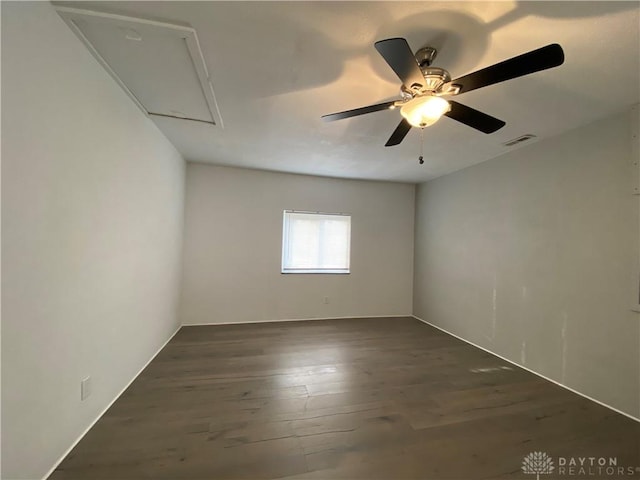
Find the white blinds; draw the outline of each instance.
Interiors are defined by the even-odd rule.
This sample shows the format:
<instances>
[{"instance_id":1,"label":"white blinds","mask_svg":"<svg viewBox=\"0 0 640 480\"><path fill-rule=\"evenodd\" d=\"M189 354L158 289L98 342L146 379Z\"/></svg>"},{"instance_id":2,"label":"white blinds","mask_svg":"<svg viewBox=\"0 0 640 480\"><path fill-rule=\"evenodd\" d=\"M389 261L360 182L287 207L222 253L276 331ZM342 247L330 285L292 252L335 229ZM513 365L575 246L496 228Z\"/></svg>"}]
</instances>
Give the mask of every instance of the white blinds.
<instances>
[{"instance_id":1,"label":"white blinds","mask_svg":"<svg viewBox=\"0 0 640 480\"><path fill-rule=\"evenodd\" d=\"M308 213L284 211L283 232L282 273L349 273L350 245L350 231L351 217L347 215Z\"/></svg>"}]
</instances>

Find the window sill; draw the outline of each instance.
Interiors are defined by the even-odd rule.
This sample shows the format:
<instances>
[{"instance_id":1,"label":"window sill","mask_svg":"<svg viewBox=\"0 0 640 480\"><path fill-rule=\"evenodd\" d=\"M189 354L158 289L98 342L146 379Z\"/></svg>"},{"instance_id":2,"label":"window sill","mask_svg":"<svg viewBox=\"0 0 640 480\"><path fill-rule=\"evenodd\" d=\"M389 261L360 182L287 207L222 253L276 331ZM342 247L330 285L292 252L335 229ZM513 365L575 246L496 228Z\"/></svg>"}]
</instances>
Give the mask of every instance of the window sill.
<instances>
[{"instance_id":1,"label":"window sill","mask_svg":"<svg viewBox=\"0 0 640 480\"><path fill-rule=\"evenodd\" d=\"M351 271L327 270L298 270L294 271L281 271L280 273L284 275L290 275L288 274L296 275L300 274L327 275L349 275Z\"/></svg>"}]
</instances>

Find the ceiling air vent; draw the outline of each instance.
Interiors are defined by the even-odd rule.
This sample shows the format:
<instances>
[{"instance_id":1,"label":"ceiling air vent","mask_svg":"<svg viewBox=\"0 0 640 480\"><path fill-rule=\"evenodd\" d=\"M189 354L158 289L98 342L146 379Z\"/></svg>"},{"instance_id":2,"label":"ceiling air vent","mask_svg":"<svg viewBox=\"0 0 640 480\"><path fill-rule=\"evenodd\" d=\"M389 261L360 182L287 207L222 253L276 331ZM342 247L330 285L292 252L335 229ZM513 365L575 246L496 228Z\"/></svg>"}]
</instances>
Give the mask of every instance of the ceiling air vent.
<instances>
[{"instance_id":1,"label":"ceiling air vent","mask_svg":"<svg viewBox=\"0 0 640 480\"><path fill-rule=\"evenodd\" d=\"M513 139L502 144L505 146L510 147L515 145L520 144L534 138L536 138L536 136L532 134L526 134L519 137Z\"/></svg>"}]
</instances>

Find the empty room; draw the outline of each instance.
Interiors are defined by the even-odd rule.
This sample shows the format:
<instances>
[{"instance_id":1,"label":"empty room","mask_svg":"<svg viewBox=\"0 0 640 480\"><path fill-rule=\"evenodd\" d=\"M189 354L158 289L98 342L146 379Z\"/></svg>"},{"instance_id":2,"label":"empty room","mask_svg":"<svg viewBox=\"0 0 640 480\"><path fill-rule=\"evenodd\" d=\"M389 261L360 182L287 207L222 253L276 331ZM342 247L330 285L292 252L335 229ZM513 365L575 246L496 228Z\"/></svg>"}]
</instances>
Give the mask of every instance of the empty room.
<instances>
[{"instance_id":1,"label":"empty room","mask_svg":"<svg viewBox=\"0 0 640 480\"><path fill-rule=\"evenodd\" d=\"M1 1L1 478L5 480L448 479L640 479L640 2L548 2L488 2Z\"/></svg>"}]
</instances>

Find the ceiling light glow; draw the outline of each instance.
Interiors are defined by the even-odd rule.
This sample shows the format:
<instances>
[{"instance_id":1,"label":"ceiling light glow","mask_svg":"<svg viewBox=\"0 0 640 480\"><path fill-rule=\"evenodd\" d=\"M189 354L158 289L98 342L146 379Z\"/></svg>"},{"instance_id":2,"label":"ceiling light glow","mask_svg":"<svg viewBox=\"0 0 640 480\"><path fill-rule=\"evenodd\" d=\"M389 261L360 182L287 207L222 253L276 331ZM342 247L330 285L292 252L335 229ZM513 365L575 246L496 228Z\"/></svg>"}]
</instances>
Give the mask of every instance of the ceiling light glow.
<instances>
[{"instance_id":1,"label":"ceiling light glow","mask_svg":"<svg viewBox=\"0 0 640 480\"><path fill-rule=\"evenodd\" d=\"M432 125L444 114L450 110L450 103L440 97L426 95L413 98L401 106L401 114L412 126L422 128Z\"/></svg>"}]
</instances>

